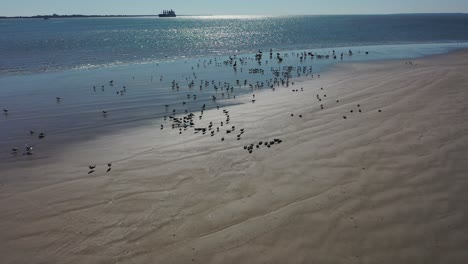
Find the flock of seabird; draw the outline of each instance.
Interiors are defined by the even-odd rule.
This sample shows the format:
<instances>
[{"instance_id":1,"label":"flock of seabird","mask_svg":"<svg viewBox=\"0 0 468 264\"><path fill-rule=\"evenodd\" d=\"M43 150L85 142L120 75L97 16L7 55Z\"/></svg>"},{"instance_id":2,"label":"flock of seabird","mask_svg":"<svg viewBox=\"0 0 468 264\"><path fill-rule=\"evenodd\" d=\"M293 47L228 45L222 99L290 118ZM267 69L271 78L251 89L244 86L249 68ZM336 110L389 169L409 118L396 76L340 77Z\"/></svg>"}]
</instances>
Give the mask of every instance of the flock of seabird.
<instances>
[{"instance_id":1,"label":"flock of seabird","mask_svg":"<svg viewBox=\"0 0 468 264\"><path fill-rule=\"evenodd\" d=\"M251 83L247 80L236 80L234 84L212 80L200 80L198 87L200 91L211 88L215 94L211 95L211 100L219 111L220 105L216 103L219 98L224 99L228 99L235 98L235 88L248 87L252 93L251 103L255 103L257 99L254 92L263 88L268 88L274 91L279 87L288 87L295 84L290 80L294 77L309 76L314 77L312 66L285 66L281 67L271 67L271 77L263 81L258 81ZM164 110L167 114L162 118L164 123L160 124L160 130L165 130L167 126L174 130L178 130L178 134L182 134L190 129L196 134L208 135L213 137L217 134L221 134L220 140L225 141L229 135L236 134L235 139L240 141L245 132L244 128L236 129L236 125L230 125L231 120L228 110L223 108L224 120L215 124L211 120L207 126L196 126L196 120L203 120L203 115L206 108L206 102L199 109L198 113L189 112L187 108L182 113L178 114L176 108L171 109L169 104L164 105ZM200 60L196 67L200 68L200 62L205 68L211 64L220 67L227 66L232 68L237 73L239 66L242 73L244 66L248 65L248 61L254 61L261 66L263 53L260 51L256 53L254 58L245 57L229 56L229 59L221 62L216 58L214 60ZM184 78L189 82L187 87L189 92L186 97L186 100L182 101L180 105L187 107L188 100L197 101L197 95L193 89L196 85L197 76L192 65L193 74ZM253 153L254 149L259 149L264 147L270 148L283 142L278 137L271 140L260 141L243 146L249 153ZM314 58L321 59L331 57L327 55L321 55L308 52L292 52L291 55L299 59L301 63L305 62L308 58ZM270 49L270 60L276 60L279 64L283 62L284 57L289 57L288 52L282 55L278 52L275 57ZM322 92L316 95L316 99L320 102L320 108L323 110L325 106L323 101L327 98L326 94ZM249 68L247 73L255 75L259 74L264 76L265 70L261 68ZM181 84L174 79L171 83L171 90L179 92ZM122 86L122 89L117 89L116 94L122 96L126 94L127 90L126 86ZM33 146L26 145L24 155L32 155ZM96 165L88 165L89 175L96 171ZM112 168L112 164L108 162L106 172L110 172ZM116 87L113 79L109 81L109 87ZM292 89L292 92L303 92L304 88ZM38 138L41 139L45 137L45 132L38 133ZM110 113L106 110L102 110L101 114L105 117ZM12 154L17 154L19 150L18 148L12 148ZM361 113L362 109L360 105L357 105L357 112ZM8 115L9 111L6 107L3 111L5 115ZM61 102L62 97L56 97L56 102ZM36 133L32 130L30 130L30 136ZM105 91L105 86L101 85L101 90ZM298 118L302 118L303 114L298 114ZM350 49L349 56L354 55ZM96 92L96 86L93 86L93 91ZM354 108L349 113L355 113ZM162 82L163 76L158 79ZM332 56L336 56L334 50ZM268 59L264 63L269 64ZM347 119L346 114L342 118ZM316 76L320 79L320 74ZM290 116L295 116L292 112ZM324 91L323 87L319 90ZM153 75L150 80L153 81ZM340 102L339 98L336 103Z\"/></svg>"}]
</instances>

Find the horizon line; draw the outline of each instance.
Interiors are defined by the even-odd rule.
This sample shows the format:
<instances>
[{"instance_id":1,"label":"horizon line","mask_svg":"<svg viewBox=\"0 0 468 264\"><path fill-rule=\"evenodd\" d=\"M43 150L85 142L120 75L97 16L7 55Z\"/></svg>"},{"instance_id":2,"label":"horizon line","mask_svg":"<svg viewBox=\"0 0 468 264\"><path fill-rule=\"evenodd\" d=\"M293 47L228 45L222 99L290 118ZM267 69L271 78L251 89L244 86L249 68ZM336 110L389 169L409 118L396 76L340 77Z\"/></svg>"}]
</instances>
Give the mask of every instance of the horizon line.
<instances>
[{"instance_id":1,"label":"horizon line","mask_svg":"<svg viewBox=\"0 0 468 264\"><path fill-rule=\"evenodd\" d=\"M453 14L464 15L468 14L464 12L401 12L397 13L346 13L312 14L224 14L220 15L212 14L182 14L176 16L326 16L347 15L351 16L356 15L408 15L417 14L421 15L428 14ZM24 18L47 17L52 17L57 16L58 18L63 17L79 16L88 17L102 17L111 16L130 17L134 16L145 17L158 16L158 14L56 14L54 13L50 15L47 14L43 15L39 14L35 15L17 15L11 16L0 15L1 18Z\"/></svg>"}]
</instances>

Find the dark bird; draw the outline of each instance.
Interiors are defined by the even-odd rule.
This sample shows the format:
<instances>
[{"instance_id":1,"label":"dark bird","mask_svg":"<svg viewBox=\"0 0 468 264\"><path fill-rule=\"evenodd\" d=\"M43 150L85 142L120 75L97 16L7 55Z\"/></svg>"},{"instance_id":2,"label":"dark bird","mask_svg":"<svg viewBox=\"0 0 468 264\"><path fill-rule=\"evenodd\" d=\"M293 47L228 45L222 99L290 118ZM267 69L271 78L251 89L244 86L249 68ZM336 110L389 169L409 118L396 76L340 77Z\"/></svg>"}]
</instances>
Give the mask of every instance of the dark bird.
<instances>
[{"instance_id":1,"label":"dark bird","mask_svg":"<svg viewBox=\"0 0 468 264\"><path fill-rule=\"evenodd\" d=\"M107 166L110 167L113 165L110 163L108 163Z\"/></svg>"},{"instance_id":2,"label":"dark bird","mask_svg":"<svg viewBox=\"0 0 468 264\"><path fill-rule=\"evenodd\" d=\"M3 109L4 113L8 113L8 109Z\"/></svg>"},{"instance_id":3,"label":"dark bird","mask_svg":"<svg viewBox=\"0 0 468 264\"><path fill-rule=\"evenodd\" d=\"M90 174L91 174L95 172L95 170L92 170L87 173Z\"/></svg>"},{"instance_id":4,"label":"dark bird","mask_svg":"<svg viewBox=\"0 0 468 264\"><path fill-rule=\"evenodd\" d=\"M40 138L38 139L41 139L45 137L45 134L44 133L40 133L38 137Z\"/></svg>"},{"instance_id":5,"label":"dark bird","mask_svg":"<svg viewBox=\"0 0 468 264\"><path fill-rule=\"evenodd\" d=\"M109 167L106 172L110 172L112 168L110 167Z\"/></svg>"},{"instance_id":6,"label":"dark bird","mask_svg":"<svg viewBox=\"0 0 468 264\"><path fill-rule=\"evenodd\" d=\"M92 170L96 168L96 165L92 165L88 166L90 170Z\"/></svg>"},{"instance_id":7,"label":"dark bird","mask_svg":"<svg viewBox=\"0 0 468 264\"><path fill-rule=\"evenodd\" d=\"M102 111L102 114L107 114L107 111Z\"/></svg>"},{"instance_id":8,"label":"dark bird","mask_svg":"<svg viewBox=\"0 0 468 264\"><path fill-rule=\"evenodd\" d=\"M17 152L18 150L18 148L12 148L12 152Z\"/></svg>"}]
</instances>

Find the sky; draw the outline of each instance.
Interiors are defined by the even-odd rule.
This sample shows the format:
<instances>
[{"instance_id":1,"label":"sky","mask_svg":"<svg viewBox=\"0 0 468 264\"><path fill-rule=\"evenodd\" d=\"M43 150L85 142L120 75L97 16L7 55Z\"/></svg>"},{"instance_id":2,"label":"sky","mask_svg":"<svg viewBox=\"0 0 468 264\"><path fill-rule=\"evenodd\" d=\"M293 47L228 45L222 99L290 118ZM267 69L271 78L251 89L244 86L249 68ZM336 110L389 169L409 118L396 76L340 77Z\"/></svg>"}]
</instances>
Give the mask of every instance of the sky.
<instances>
[{"instance_id":1,"label":"sky","mask_svg":"<svg viewBox=\"0 0 468 264\"><path fill-rule=\"evenodd\" d=\"M156 14L165 9L173 9L180 15L287 15L342 14L381 14L404 13L468 13L468 0L289 0L170 0L0 0L0 16L28 16L42 14L83 14L88 15L125 14L129 15L136 14Z\"/></svg>"}]
</instances>

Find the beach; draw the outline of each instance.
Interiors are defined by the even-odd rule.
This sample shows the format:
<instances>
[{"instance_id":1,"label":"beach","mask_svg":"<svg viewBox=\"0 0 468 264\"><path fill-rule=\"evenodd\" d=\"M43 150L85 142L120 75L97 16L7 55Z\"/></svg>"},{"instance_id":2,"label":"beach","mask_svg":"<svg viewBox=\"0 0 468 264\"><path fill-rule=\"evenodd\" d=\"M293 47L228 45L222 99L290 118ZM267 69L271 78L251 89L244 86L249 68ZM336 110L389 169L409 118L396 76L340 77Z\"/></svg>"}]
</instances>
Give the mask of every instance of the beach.
<instances>
[{"instance_id":1,"label":"beach","mask_svg":"<svg viewBox=\"0 0 468 264\"><path fill-rule=\"evenodd\" d=\"M467 86L468 50L417 59L341 64L319 76L294 80L294 85L237 96L236 105L206 110L196 126L207 127L210 121L221 130L213 135L170 128L169 120L156 122L152 125L109 132L88 140L71 144L35 158L2 164L0 180L0 252L2 263L466 263L468 259L468 212L466 208L468 181L468 133ZM89 165L96 166L90 174Z\"/></svg>"}]
</instances>

